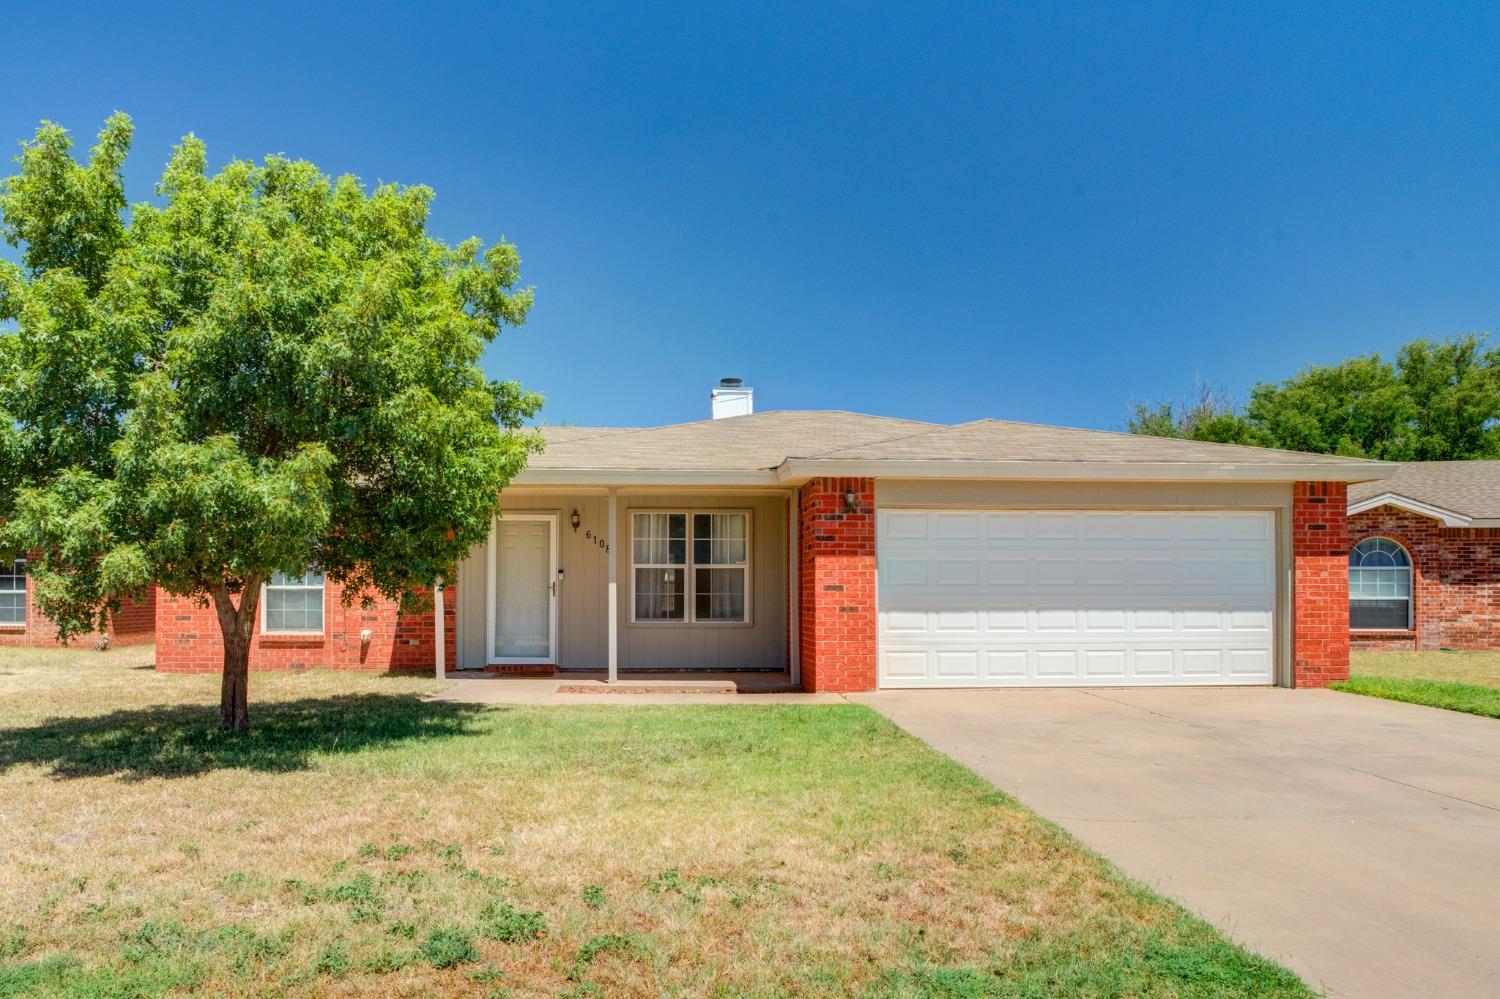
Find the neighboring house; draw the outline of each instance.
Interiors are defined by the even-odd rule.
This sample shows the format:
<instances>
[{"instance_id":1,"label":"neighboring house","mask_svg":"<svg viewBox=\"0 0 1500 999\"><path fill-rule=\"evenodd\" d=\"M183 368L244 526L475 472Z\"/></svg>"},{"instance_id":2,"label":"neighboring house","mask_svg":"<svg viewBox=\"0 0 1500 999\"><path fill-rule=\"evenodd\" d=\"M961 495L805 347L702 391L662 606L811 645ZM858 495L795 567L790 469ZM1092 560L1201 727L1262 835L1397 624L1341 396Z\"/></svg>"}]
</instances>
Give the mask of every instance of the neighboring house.
<instances>
[{"instance_id":1,"label":"neighboring house","mask_svg":"<svg viewBox=\"0 0 1500 999\"><path fill-rule=\"evenodd\" d=\"M59 644L56 625L35 606L33 587L27 571L28 561L21 559L12 563L0 564L0 647L28 646L45 647ZM70 642L75 645L99 645L105 637L111 645L147 644L154 640L155 591L153 586L140 600L125 600L119 611L111 615L107 633L91 633L74 637Z\"/></svg>"},{"instance_id":2,"label":"neighboring house","mask_svg":"<svg viewBox=\"0 0 1500 999\"><path fill-rule=\"evenodd\" d=\"M728 380L712 393L716 419L648 429L547 428L547 446L505 492L494 532L462 565L443 597L441 616L400 614L390 605L345 608L317 576L268 586L252 666L433 669L439 657L450 668L524 672L783 669L808 690L847 691L900 687L1279 684L1316 687L1348 675L1347 484L1385 477L1395 466L1339 457L988 420L949 426L834 411L752 412L750 390ZM217 670L222 648L212 613L187 601L163 596L159 613L158 669Z\"/></svg>"},{"instance_id":3,"label":"neighboring house","mask_svg":"<svg viewBox=\"0 0 1500 999\"><path fill-rule=\"evenodd\" d=\"M1404 462L1389 479L1356 485L1350 489L1350 631L1354 647L1364 649L1500 649L1500 461Z\"/></svg>"}]
</instances>

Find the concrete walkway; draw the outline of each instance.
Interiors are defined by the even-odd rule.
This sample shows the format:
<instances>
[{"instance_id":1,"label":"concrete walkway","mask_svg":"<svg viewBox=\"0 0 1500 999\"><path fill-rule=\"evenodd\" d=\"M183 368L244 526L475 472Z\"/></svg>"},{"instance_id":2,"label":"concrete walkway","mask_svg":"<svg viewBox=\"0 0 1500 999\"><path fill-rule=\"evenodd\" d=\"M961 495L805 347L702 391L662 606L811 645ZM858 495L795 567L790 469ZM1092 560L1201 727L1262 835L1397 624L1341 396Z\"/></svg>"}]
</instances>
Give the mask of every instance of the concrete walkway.
<instances>
[{"instance_id":1,"label":"concrete walkway","mask_svg":"<svg viewBox=\"0 0 1500 999\"><path fill-rule=\"evenodd\" d=\"M1118 864L1125 872L1188 906L1250 947L1293 968L1312 985L1340 996L1500 996L1500 721L1334 692L1259 688L884 692L852 696L984 776Z\"/></svg>"},{"instance_id":2,"label":"concrete walkway","mask_svg":"<svg viewBox=\"0 0 1500 999\"><path fill-rule=\"evenodd\" d=\"M551 677L495 676L478 672L448 672L449 686L432 696L432 700L499 705L604 704L622 706L673 704L845 704L843 697L835 694L812 694L781 689L787 684L776 679L784 674L625 674L621 683L613 688L597 674L570 672Z\"/></svg>"}]
</instances>

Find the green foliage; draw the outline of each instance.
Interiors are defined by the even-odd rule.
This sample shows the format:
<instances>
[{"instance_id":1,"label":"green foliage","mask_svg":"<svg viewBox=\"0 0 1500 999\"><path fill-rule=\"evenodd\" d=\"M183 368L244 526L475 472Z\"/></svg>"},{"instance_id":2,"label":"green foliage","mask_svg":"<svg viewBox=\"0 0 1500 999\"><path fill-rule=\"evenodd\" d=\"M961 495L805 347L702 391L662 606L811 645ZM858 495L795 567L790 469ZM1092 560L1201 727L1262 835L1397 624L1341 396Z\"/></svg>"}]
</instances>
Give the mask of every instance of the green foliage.
<instances>
[{"instance_id":1,"label":"green foliage","mask_svg":"<svg viewBox=\"0 0 1500 999\"><path fill-rule=\"evenodd\" d=\"M1500 457L1500 350L1489 347L1484 336L1468 335L1442 341L1414 340L1401 348L1393 364L1374 354L1356 357L1333 366L1310 366L1284 382L1256 384L1243 411L1236 411L1222 392L1205 392L1202 386L1184 403L1137 404L1126 425L1130 432L1146 435L1271 446L1293 450L1399 461L1457 460Z\"/></svg>"},{"instance_id":2,"label":"green foliage","mask_svg":"<svg viewBox=\"0 0 1500 999\"><path fill-rule=\"evenodd\" d=\"M438 968L445 968L478 961L479 955L468 932L458 927L451 927L434 930L417 948L417 953L429 963Z\"/></svg>"},{"instance_id":3,"label":"green foliage","mask_svg":"<svg viewBox=\"0 0 1500 999\"><path fill-rule=\"evenodd\" d=\"M341 938L336 938L319 954L315 967L317 974L335 977L341 977L349 971L351 964L348 952L348 944Z\"/></svg>"},{"instance_id":4,"label":"green foliage","mask_svg":"<svg viewBox=\"0 0 1500 999\"><path fill-rule=\"evenodd\" d=\"M1330 685L1336 690L1406 702L1500 719L1500 688L1457 682L1397 677L1373 676L1354 676L1348 680Z\"/></svg>"},{"instance_id":5,"label":"green foliage","mask_svg":"<svg viewBox=\"0 0 1500 999\"><path fill-rule=\"evenodd\" d=\"M581 896L584 904L593 909L600 909L606 904L605 888L597 884L589 884L582 889Z\"/></svg>"},{"instance_id":6,"label":"green foliage","mask_svg":"<svg viewBox=\"0 0 1500 999\"><path fill-rule=\"evenodd\" d=\"M541 936L547 929L546 917L539 911L517 909L505 903L491 900L482 907L479 933L486 938L503 942L524 942Z\"/></svg>"},{"instance_id":7,"label":"green foliage","mask_svg":"<svg viewBox=\"0 0 1500 999\"><path fill-rule=\"evenodd\" d=\"M158 200L127 210L121 169L133 134L128 116L109 118L86 165L73 160L68 132L48 122L23 146L19 173L0 182L0 234L20 251L21 263L0 265L0 356L0 550L41 552L32 565L38 603L66 636L93 629L119 598L155 580L170 593L215 600L221 618L235 593L252 614L259 583L276 570L299 574L313 565L347 588L347 599L376 592L392 599L453 573L458 560L486 535L501 491L540 443L520 427L542 401L512 382L486 380L478 361L501 327L524 322L533 293L519 285L519 255L510 243L446 245L426 233L431 189L384 184L368 191L352 176L331 178L309 163L272 156L259 163L234 161L211 175L203 143L190 134L176 147L157 188Z\"/></svg>"}]
</instances>

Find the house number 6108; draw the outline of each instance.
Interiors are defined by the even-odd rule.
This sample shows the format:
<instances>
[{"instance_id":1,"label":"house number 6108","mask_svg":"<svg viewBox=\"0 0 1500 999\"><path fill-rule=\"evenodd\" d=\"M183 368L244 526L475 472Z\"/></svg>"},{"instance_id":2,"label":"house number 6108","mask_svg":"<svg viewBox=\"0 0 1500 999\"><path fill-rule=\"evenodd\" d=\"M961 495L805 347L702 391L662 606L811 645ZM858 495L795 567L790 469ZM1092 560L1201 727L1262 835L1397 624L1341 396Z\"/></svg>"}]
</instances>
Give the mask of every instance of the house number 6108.
<instances>
[{"instance_id":1,"label":"house number 6108","mask_svg":"<svg viewBox=\"0 0 1500 999\"><path fill-rule=\"evenodd\" d=\"M594 544L607 553L609 552L609 545L607 541L603 536L597 535L591 530L585 532L585 539Z\"/></svg>"}]
</instances>

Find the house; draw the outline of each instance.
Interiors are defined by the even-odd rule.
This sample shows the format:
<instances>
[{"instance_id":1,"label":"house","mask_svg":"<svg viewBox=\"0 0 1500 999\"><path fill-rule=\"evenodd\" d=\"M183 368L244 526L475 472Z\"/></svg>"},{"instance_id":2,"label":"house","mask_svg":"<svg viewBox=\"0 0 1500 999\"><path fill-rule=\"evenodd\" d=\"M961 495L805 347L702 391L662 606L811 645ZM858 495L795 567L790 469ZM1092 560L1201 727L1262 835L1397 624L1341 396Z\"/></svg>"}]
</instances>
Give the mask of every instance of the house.
<instances>
[{"instance_id":1,"label":"house","mask_svg":"<svg viewBox=\"0 0 1500 999\"><path fill-rule=\"evenodd\" d=\"M28 574L28 559L20 559L0 565L0 647L30 646L46 647L58 645L57 626L35 605L35 593ZM155 638L154 625L156 595L153 587L138 599L125 599L119 611L110 615L107 631L76 636L70 642L77 645L98 645L106 641L112 645L150 644Z\"/></svg>"},{"instance_id":2,"label":"house","mask_svg":"<svg viewBox=\"0 0 1500 999\"><path fill-rule=\"evenodd\" d=\"M1500 461L1403 462L1390 478L1353 485L1349 491L1350 559L1350 633L1353 646L1362 649L1500 649Z\"/></svg>"},{"instance_id":3,"label":"house","mask_svg":"<svg viewBox=\"0 0 1500 999\"><path fill-rule=\"evenodd\" d=\"M713 419L656 428L551 428L546 447L505 492L493 534L466 559L430 615L402 615L391 605L346 608L317 575L268 584L252 665L257 667L450 668L511 672L679 670L776 670L810 690L849 691L896 687L1279 684L1316 687L1348 675L1347 485L1385 477L1395 466L1354 459L984 419L952 426L835 411L754 411L751 390L728 379L712 392ZM158 669L217 670L221 644L211 611L164 594L158 609Z\"/></svg>"}]
</instances>

